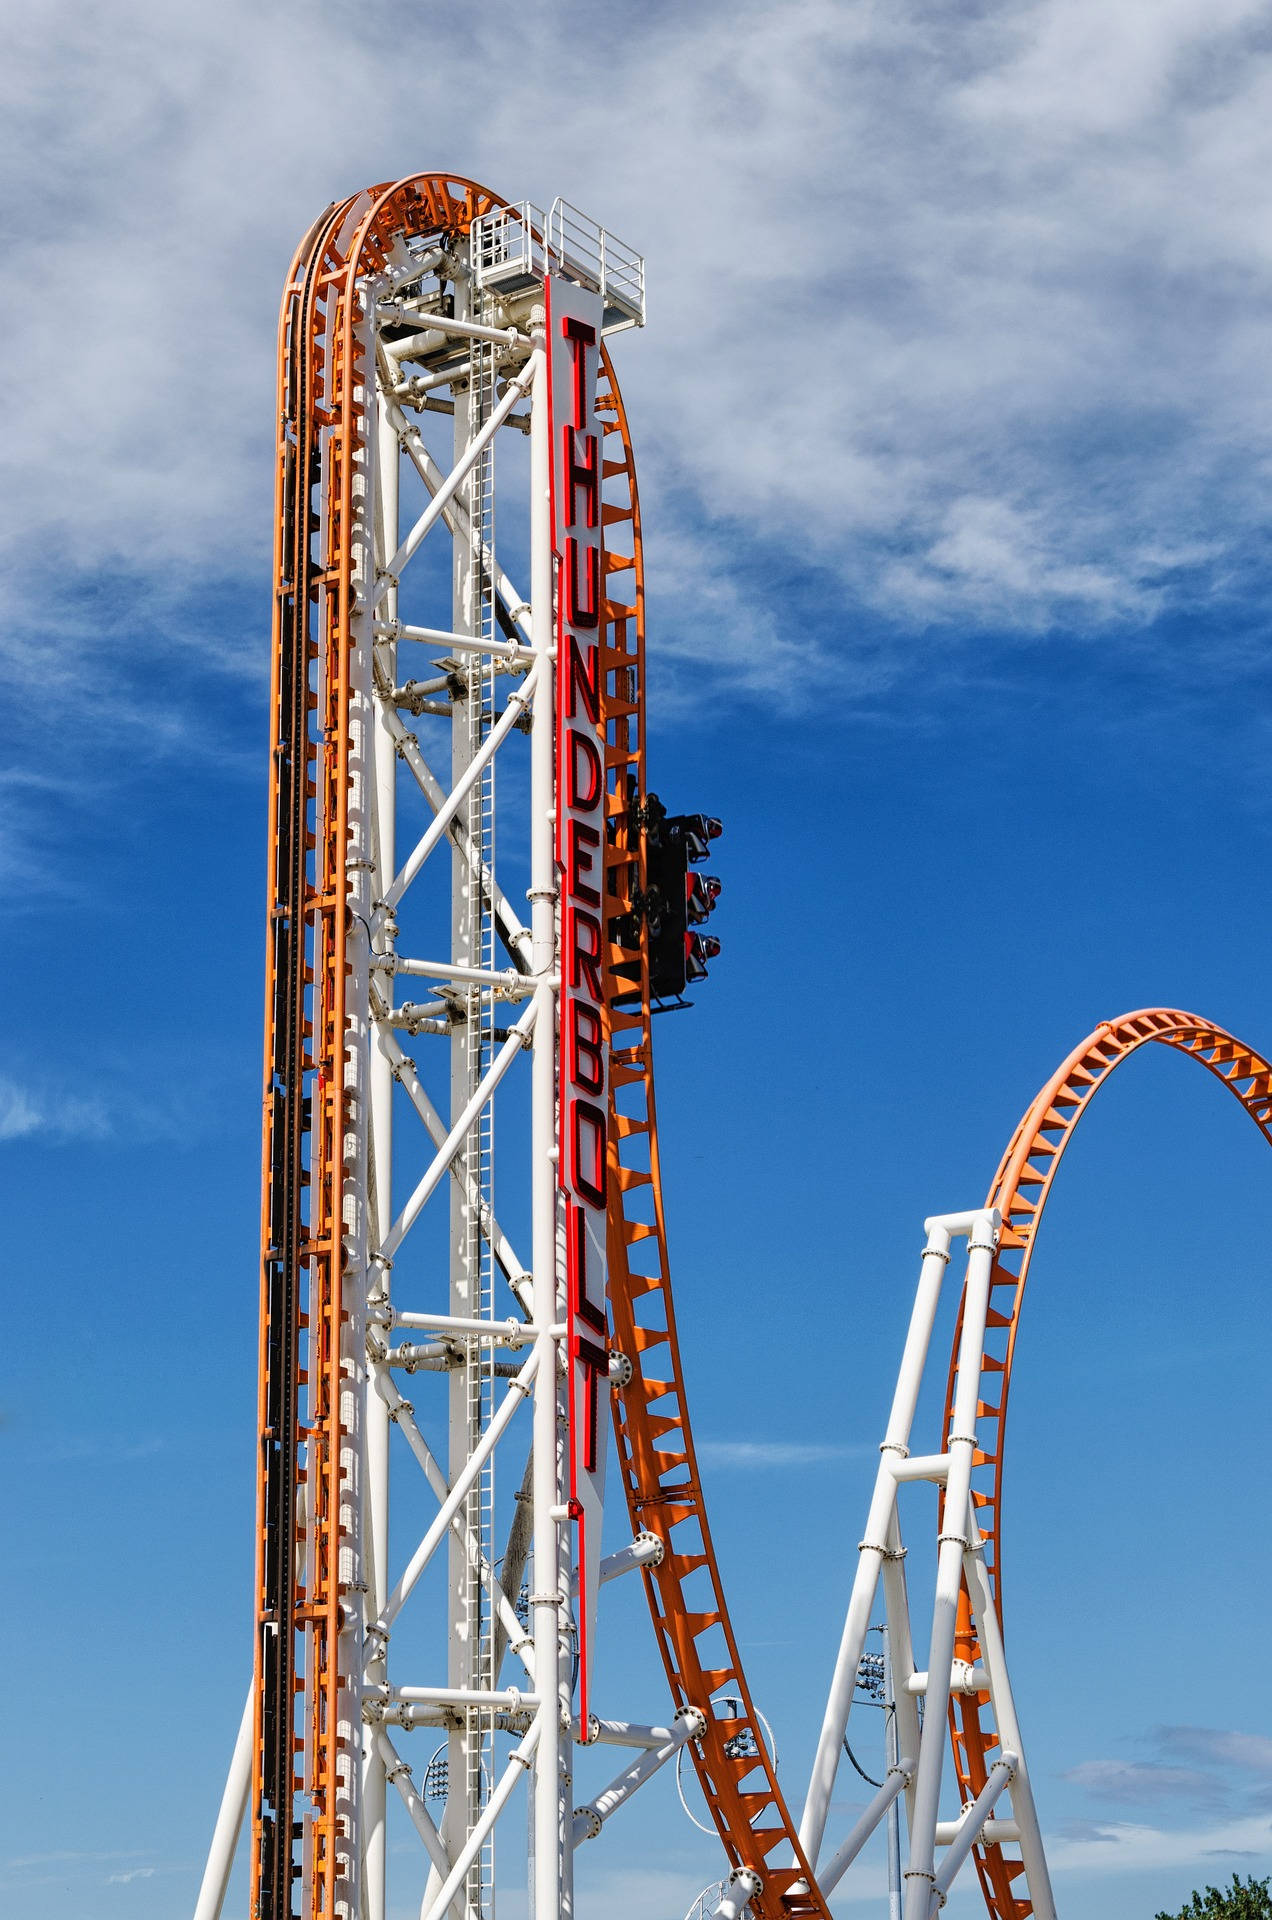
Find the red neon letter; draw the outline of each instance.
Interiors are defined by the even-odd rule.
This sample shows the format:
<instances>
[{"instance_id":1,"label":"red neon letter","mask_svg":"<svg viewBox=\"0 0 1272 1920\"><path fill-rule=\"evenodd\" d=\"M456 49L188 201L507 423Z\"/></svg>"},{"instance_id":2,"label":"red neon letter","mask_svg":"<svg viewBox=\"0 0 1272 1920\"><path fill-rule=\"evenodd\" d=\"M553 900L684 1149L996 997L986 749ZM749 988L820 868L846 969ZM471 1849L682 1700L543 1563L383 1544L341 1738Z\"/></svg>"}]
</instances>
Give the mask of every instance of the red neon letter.
<instances>
[{"instance_id":1,"label":"red neon letter","mask_svg":"<svg viewBox=\"0 0 1272 1920\"><path fill-rule=\"evenodd\" d=\"M594 727L599 727L599 648L593 643L581 649L574 637L570 635L569 643L567 690L568 694L568 717L573 720L577 715L576 695L581 696L585 712Z\"/></svg>"},{"instance_id":2,"label":"red neon letter","mask_svg":"<svg viewBox=\"0 0 1272 1920\"><path fill-rule=\"evenodd\" d=\"M569 341L572 357L574 425L581 428L586 424L588 414L586 380L586 347L596 345L596 331L593 326L573 318L567 317L562 320L562 334Z\"/></svg>"},{"instance_id":3,"label":"red neon letter","mask_svg":"<svg viewBox=\"0 0 1272 1920\"><path fill-rule=\"evenodd\" d=\"M570 1074L571 1084L581 1091L598 1096L603 1092L604 1061L601 1049L602 1027L600 1016L596 1009L581 999L572 999L570 1003L571 1038L572 1042Z\"/></svg>"},{"instance_id":4,"label":"red neon letter","mask_svg":"<svg viewBox=\"0 0 1272 1920\"><path fill-rule=\"evenodd\" d=\"M570 950L570 988L584 987L598 1006L603 1000L599 967L601 934L599 920L584 910L575 908L572 912L573 934Z\"/></svg>"},{"instance_id":5,"label":"red neon letter","mask_svg":"<svg viewBox=\"0 0 1272 1920\"><path fill-rule=\"evenodd\" d=\"M572 728L569 733L568 804L570 808L585 812L593 811L599 803L602 784L602 771L600 754L588 734ZM581 777L581 772L586 780L586 792Z\"/></svg>"},{"instance_id":6,"label":"red neon letter","mask_svg":"<svg viewBox=\"0 0 1272 1920\"><path fill-rule=\"evenodd\" d=\"M600 833L585 823L571 819L568 823L568 889L571 897L593 906L600 906L599 890L582 876L593 871L594 863L590 849L600 846Z\"/></svg>"},{"instance_id":7,"label":"red neon letter","mask_svg":"<svg viewBox=\"0 0 1272 1920\"><path fill-rule=\"evenodd\" d=\"M598 625L600 601L600 555L597 545L589 545L586 549L587 598L585 603L580 594L579 565L580 542L571 535L566 540L566 574L567 578L566 621L569 626L582 630L595 629Z\"/></svg>"},{"instance_id":8,"label":"red neon letter","mask_svg":"<svg viewBox=\"0 0 1272 1920\"><path fill-rule=\"evenodd\" d=\"M583 524L591 530L599 525L599 470L598 455L599 437L592 433L582 434L583 459L576 458L579 437L575 429L568 425L562 429L564 446L565 504L564 524L569 528L579 524L575 514L576 498L579 491L583 492L585 512Z\"/></svg>"},{"instance_id":9,"label":"red neon letter","mask_svg":"<svg viewBox=\"0 0 1272 1920\"><path fill-rule=\"evenodd\" d=\"M576 1192L598 1209L605 1209L606 1155L605 1151L606 1115L597 1105L578 1098L571 1103L571 1182Z\"/></svg>"}]
</instances>

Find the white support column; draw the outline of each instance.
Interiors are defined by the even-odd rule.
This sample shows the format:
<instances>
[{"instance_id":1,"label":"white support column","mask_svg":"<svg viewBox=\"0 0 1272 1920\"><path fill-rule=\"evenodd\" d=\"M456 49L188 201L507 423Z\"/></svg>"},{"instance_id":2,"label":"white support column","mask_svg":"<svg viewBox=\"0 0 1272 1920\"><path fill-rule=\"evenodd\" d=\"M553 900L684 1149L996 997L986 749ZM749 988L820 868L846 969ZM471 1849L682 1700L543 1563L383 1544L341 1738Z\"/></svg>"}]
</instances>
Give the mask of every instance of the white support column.
<instances>
[{"instance_id":1,"label":"white support column","mask_svg":"<svg viewBox=\"0 0 1272 1920\"><path fill-rule=\"evenodd\" d=\"M878 1580L887 1552L896 1498L896 1483L890 1464L892 1456L905 1458L953 1233L957 1229L954 1216L927 1221L927 1240L921 1261L920 1278L887 1427L864 1539L859 1546L859 1559L800 1827L800 1842L811 1865L815 1866L820 1850Z\"/></svg>"},{"instance_id":2,"label":"white support column","mask_svg":"<svg viewBox=\"0 0 1272 1920\"><path fill-rule=\"evenodd\" d=\"M905 1560L898 1515L894 1512L882 1574L894 1711L894 1730L898 1752L918 1755L920 1732L917 1698L909 1686L915 1672L908 1591L905 1573ZM913 1822L913 1778L906 1783L907 1819ZM901 1920L899 1874L894 1911L889 1913L889 1920Z\"/></svg>"},{"instance_id":3,"label":"white support column","mask_svg":"<svg viewBox=\"0 0 1272 1920\"><path fill-rule=\"evenodd\" d=\"M194 1920L220 1920L234 1858L250 1795L251 1753L254 1711L254 1689L250 1685L233 1752L232 1758L194 1913Z\"/></svg>"},{"instance_id":4,"label":"white support column","mask_svg":"<svg viewBox=\"0 0 1272 1920\"><path fill-rule=\"evenodd\" d=\"M824 1897L835 1888L874 1830L890 1811L898 1797L908 1785L913 1771L914 1763L907 1755L888 1767L883 1783L865 1809L849 1835L818 1875L818 1886Z\"/></svg>"},{"instance_id":5,"label":"white support column","mask_svg":"<svg viewBox=\"0 0 1272 1920\"><path fill-rule=\"evenodd\" d=\"M990 1687L991 1700L1003 1750L1016 1754L1016 1768L1011 1783L1012 1808L1035 1920L1056 1920L1055 1904L1004 1652L1001 1629L990 1589L980 1536L969 1510L969 1549L964 1559L964 1576L967 1584L973 1618Z\"/></svg>"},{"instance_id":6,"label":"white support column","mask_svg":"<svg viewBox=\"0 0 1272 1920\"><path fill-rule=\"evenodd\" d=\"M542 1356L535 1393L533 1473L533 1589L530 1597L542 1731L533 1774L534 1920L562 1920L561 1875L564 1866L566 1805L560 1781L562 1732L556 1707L561 1685L558 1504L558 1413L557 1344L547 1330L557 1319L556 1041L556 897L554 827L555 798L555 735L552 663L554 625L552 545L550 518L550 446L544 321L540 312L533 330L535 377L531 407L531 627L542 679L533 712L531 739L531 888L532 973L538 983L532 1073L532 1288Z\"/></svg>"},{"instance_id":7,"label":"white support column","mask_svg":"<svg viewBox=\"0 0 1272 1920\"><path fill-rule=\"evenodd\" d=\"M984 1341L992 1268L999 1225L997 1212L983 1212L971 1222L953 1422L948 1439L948 1469L943 1531L940 1538L923 1726L916 1779L909 1865L905 1873L904 1920L928 1920L934 1877L935 1835L953 1665L956 1624L964 1556L968 1549L967 1527Z\"/></svg>"},{"instance_id":8,"label":"white support column","mask_svg":"<svg viewBox=\"0 0 1272 1920\"><path fill-rule=\"evenodd\" d=\"M392 639L377 639L374 652L376 675L373 739L374 787L372 899L383 900L396 870L396 712L386 703L397 678L397 645ZM365 1411L366 1461L365 1515L367 1603L369 1618L377 1618L388 1596L390 1411L380 1395L368 1394ZM386 1043L394 1038L381 1024L373 1021L369 1071L369 1198L372 1251L382 1247L393 1220L393 1061ZM365 1752L363 1874L365 1920L386 1920L386 1761L383 1748L368 1728ZM398 545L401 449L397 429L387 416L383 393L378 394L374 415L377 482L376 509L376 559L382 567ZM367 1277L367 1308L390 1304L390 1267L372 1260ZM370 1685L384 1682L383 1643L372 1641L369 1650L375 1653L364 1678ZM385 619L397 621L397 586L392 585L384 598Z\"/></svg>"},{"instance_id":9,"label":"white support column","mask_svg":"<svg viewBox=\"0 0 1272 1920\"><path fill-rule=\"evenodd\" d=\"M369 1006L376 794L375 643L368 599L375 574L378 456L373 433L351 455L352 644L348 659L348 764L345 927L343 959L347 978L342 1158L343 1180L338 1219L346 1260L340 1329L339 1443L340 1447L338 1577L347 1600L340 1610L339 1793L335 1810L340 1829L349 1837L348 1876L336 1893L333 1920L367 1920L364 1790L372 1745L361 1712L368 1643L367 1520L367 1284L375 1225L371 1217L371 1064L375 1036ZM374 341L365 287L360 291L359 372L369 416L374 416Z\"/></svg>"},{"instance_id":10,"label":"white support column","mask_svg":"<svg viewBox=\"0 0 1272 1920\"><path fill-rule=\"evenodd\" d=\"M990 1768L986 1784L964 1816L939 1870L934 1876L928 1914L932 1920L944 1903L948 1890L983 1829L996 1802L1011 1782L1017 1766L1017 1754L1006 1749ZM916 1887L913 1892L916 1899L921 1897L921 1889Z\"/></svg>"}]
</instances>

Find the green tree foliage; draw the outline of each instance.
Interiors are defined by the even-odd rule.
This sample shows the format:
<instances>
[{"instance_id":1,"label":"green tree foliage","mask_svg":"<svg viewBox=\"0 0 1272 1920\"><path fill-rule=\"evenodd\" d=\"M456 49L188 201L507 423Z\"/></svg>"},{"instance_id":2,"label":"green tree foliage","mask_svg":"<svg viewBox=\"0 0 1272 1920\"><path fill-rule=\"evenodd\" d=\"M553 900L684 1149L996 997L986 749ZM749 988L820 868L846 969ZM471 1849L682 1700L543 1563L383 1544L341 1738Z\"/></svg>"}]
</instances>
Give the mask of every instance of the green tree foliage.
<instances>
[{"instance_id":1,"label":"green tree foliage","mask_svg":"<svg viewBox=\"0 0 1272 1920\"><path fill-rule=\"evenodd\" d=\"M1272 1895L1269 1891L1270 1879L1255 1881L1251 1876L1244 1884L1234 1872L1231 1888L1223 1890L1208 1885L1202 1893L1194 1893L1178 1914L1157 1913L1154 1920L1272 1920Z\"/></svg>"}]
</instances>

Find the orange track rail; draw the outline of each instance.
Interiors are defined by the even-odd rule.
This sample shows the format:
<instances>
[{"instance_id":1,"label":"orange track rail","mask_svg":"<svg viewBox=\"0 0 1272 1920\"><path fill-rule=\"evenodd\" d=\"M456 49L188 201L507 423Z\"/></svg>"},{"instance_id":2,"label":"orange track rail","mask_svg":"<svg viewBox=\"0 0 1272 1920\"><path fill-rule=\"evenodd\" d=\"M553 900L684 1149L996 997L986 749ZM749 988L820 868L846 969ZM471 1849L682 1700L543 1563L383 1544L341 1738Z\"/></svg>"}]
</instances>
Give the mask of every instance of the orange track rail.
<instances>
[{"instance_id":1,"label":"orange track rail","mask_svg":"<svg viewBox=\"0 0 1272 1920\"><path fill-rule=\"evenodd\" d=\"M1272 1064L1222 1029L1187 1012L1149 1008L1101 1025L1064 1060L1024 1115L997 1170L985 1205L1000 1208L1003 1225L991 1283L991 1307L982 1366L1002 1381L997 1403L980 1403L977 1426L986 1443L975 1457L972 1497L985 1546L985 1563L1001 1619L1000 1554L1001 1494L1007 1402L1024 1291L1039 1223L1065 1148L1093 1096L1115 1067L1146 1043L1164 1044L1200 1062L1235 1095L1265 1137L1272 1142ZM981 1790L998 1743L987 1695L959 1696L951 1705L950 1721L955 1763L964 1802ZM1024 1920L1033 1910L1027 1898L1013 1889L1024 1868L1014 1848L997 1844L975 1850L976 1867L991 1920ZM974 1665L980 1654L965 1587L960 1602L956 1657ZM948 1432L954 1407L960 1318L950 1367L945 1418Z\"/></svg>"},{"instance_id":2,"label":"orange track rail","mask_svg":"<svg viewBox=\"0 0 1272 1920\"><path fill-rule=\"evenodd\" d=\"M799 1915L828 1917L820 1894L791 1891L808 1870L754 1711L725 1602L698 1476L672 1302L656 1130L647 954L613 946L611 963L629 970L615 985L630 992L630 970L640 964L641 1005L611 1010L610 1283L614 1342L633 1364L633 1378L613 1400L618 1451L633 1528L656 1533L664 1545L663 1561L643 1574L662 1658L677 1706L694 1705L708 1713L707 1733L690 1747L704 1794L730 1862L756 1871L765 1883L749 1909L760 1920ZM609 801L616 832L608 855L613 900L628 905L633 877L643 882L644 848L627 836L630 795L646 796L643 566L636 476L624 409L606 356L598 412L606 422L605 475L619 485L620 503L605 506L607 583L632 572L632 601L607 598L606 674ZM721 1691L739 1701L742 1711L730 1718L712 1718L708 1702ZM619 527L630 528L630 556L618 543Z\"/></svg>"}]
</instances>

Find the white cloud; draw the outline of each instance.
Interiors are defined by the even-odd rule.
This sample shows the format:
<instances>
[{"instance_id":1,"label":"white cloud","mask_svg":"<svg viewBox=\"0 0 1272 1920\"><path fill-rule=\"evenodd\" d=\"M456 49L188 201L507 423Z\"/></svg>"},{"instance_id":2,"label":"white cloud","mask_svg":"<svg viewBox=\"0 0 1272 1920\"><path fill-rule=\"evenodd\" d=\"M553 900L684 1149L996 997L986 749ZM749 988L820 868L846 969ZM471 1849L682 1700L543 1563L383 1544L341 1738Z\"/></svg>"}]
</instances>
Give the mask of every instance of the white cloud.
<instances>
[{"instance_id":1,"label":"white cloud","mask_svg":"<svg viewBox=\"0 0 1272 1920\"><path fill-rule=\"evenodd\" d=\"M0 1076L0 1142L41 1135L56 1141L77 1138L99 1139L105 1137L110 1130L105 1109L97 1099L34 1090L6 1076Z\"/></svg>"},{"instance_id":2,"label":"white cloud","mask_svg":"<svg viewBox=\"0 0 1272 1920\"><path fill-rule=\"evenodd\" d=\"M1272 420L1263 320L1272 292L1272 61L1257 0L1140 0L1111 14L1094 0L1005 0L979 11L923 0L680 9L545 7L536 29L545 57L525 59L524 16L501 4L416 21L427 64L383 58L383 42L413 28L385 5L176 8L123 0L107 16L45 0L13 23L1 157L28 225L11 250L7 321L23 376L9 396L6 524L46 649L64 662L90 641L50 618L49 571L146 583L146 619L174 654L191 646L180 615L202 583L245 578L266 593L275 305L287 254L327 197L441 159L515 195L567 193L648 250L652 325L620 355L641 445L655 597L670 644L696 659L741 660L752 684L773 642L800 652L774 562L796 583L812 568L846 618L1020 629L1129 627L1244 578L1263 514ZM508 71L517 112L502 112L495 75ZM831 662L854 675L852 633ZM899 667L868 659L870 684ZM376 115L338 105L377 98Z\"/></svg>"},{"instance_id":3,"label":"white cloud","mask_svg":"<svg viewBox=\"0 0 1272 1920\"><path fill-rule=\"evenodd\" d=\"M1151 1737L1160 1752L1178 1758L1254 1775L1272 1774L1272 1737L1234 1730L1168 1725L1155 1728Z\"/></svg>"},{"instance_id":4,"label":"white cloud","mask_svg":"<svg viewBox=\"0 0 1272 1920\"><path fill-rule=\"evenodd\" d=\"M746 1440L742 1441L706 1440L695 1443L698 1459L712 1466L724 1468L759 1468L810 1465L866 1456L873 1450L863 1445Z\"/></svg>"},{"instance_id":5,"label":"white cloud","mask_svg":"<svg viewBox=\"0 0 1272 1920\"><path fill-rule=\"evenodd\" d=\"M1128 1762L1094 1759L1079 1764L1062 1776L1106 1801L1139 1804L1147 1804L1166 1799L1185 1798L1194 1801L1212 1801L1223 1796L1222 1785L1214 1776L1195 1768L1172 1766L1154 1762Z\"/></svg>"},{"instance_id":6,"label":"white cloud","mask_svg":"<svg viewBox=\"0 0 1272 1920\"><path fill-rule=\"evenodd\" d=\"M1172 1826L1169 1830L1128 1823L1111 1823L1101 1826L1096 1834L1075 1838L1049 1836L1046 1841L1048 1865L1054 1874L1073 1874L1146 1871L1163 1867L1194 1867L1217 1858L1243 1859L1254 1856L1266 1861L1272 1842L1272 1822L1265 1816L1252 1816L1201 1827Z\"/></svg>"}]
</instances>

